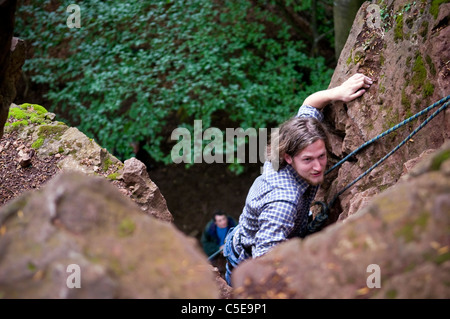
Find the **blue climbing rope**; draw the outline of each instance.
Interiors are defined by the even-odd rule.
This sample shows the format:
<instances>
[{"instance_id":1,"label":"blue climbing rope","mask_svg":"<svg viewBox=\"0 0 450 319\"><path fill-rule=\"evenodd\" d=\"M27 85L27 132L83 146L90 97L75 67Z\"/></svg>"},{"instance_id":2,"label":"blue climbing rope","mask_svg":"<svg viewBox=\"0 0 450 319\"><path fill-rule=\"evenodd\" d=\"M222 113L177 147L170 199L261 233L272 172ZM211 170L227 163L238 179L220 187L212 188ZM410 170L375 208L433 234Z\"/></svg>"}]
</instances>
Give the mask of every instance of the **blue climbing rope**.
<instances>
[{"instance_id":1,"label":"blue climbing rope","mask_svg":"<svg viewBox=\"0 0 450 319\"><path fill-rule=\"evenodd\" d=\"M450 99L450 95L435 103L423 110L408 118L372 139L366 142L345 157L324 173L325 175L329 173L333 170L341 165L351 157L360 151L364 148L378 140L394 131L403 126L411 122L422 115L427 113L439 105L446 102Z\"/></svg>"},{"instance_id":2,"label":"blue climbing rope","mask_svg":"<svg viewBox=\"0 0 450 319\"><path fill-rule=\"evenodd\" d=\"M447 108L450 102L446 102L437 110L431 115L413 131L401 142L393 149L387 154L358 177L346 186L339 192L338 192L330 203L330 207L338 197L349 188L381 164L385 160L395 152L401 147L409 140L421 129L437 115L446 108Z\"/></svg>"},{"instance_id":3,"label":"blue climbing rope","mask_svg":"<svg viewBox=\"0 0 450 319\"><path fill-rule=\"evenodd\" d=\"M346 186L336 194L328 204L321 201L314 202L313 205L317 205L319 204L323 207L321 211L312 222L309 223L308 230L311 234L316 231L321 227L328 217L328 211L330 207L332 207L337 198L345 192L349 188L352 186L378 166L401 147L405 144L420 130L442 111L447 108L450 103L450 95L435 103L398 124L365 143L359 147L337 163L324 174L327 174L337 167L341 165L352 156L370 144L392 132L404 125L411 122L418 117L428 112L432 109L442 104L444 104L432 114L393 149L387 154Z\"/></svg>"},{"instance_id":4,"label":"blue climbing rope","mask_svg":"<svg viewBox=\"0 0 450 319\"><path fill-rule=\"evenodd\" d=\"M223 251L223 247L221 248L208 257L208 260L211 260L221 252Z\"/></svg>"}]
</instances>

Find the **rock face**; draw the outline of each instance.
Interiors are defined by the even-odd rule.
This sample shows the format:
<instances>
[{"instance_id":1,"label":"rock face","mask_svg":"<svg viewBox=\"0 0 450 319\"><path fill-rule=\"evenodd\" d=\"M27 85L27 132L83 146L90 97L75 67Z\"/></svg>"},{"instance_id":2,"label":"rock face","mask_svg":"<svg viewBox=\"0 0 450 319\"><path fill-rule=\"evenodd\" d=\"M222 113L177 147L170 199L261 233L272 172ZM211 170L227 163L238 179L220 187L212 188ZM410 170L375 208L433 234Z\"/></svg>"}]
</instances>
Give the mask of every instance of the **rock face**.
<instances>
[{"instance_id":1,"label":"rock face","mask_svg":"<svg viewBox=\"0 0 450 319\"><path fill-rule=\"evenodd\" d=\"M124 161L123 176L123 180L128 187L132 189L132 199L140 205L141 209L161 220L172 222L173 218L167 207L166 202L159 189L156 185L149 177L146 166L140 161L135 158L132 158Z\"/></svg>"},{"instance_id":2,"label":"rock face","mask_svg":"<svg viewBox=\"0 0 450 319\"><path fill-rule=\"evenodd\" d=\"M450 94L450 28L449 24L450 3L439 4L435 1L423 1L389 0L377 5L378 1L366 2L360 8L331 80L330 87L337 86L352 74L359 72L372 77L375 82L363 97L349 103L335 103L325 108L325 115L332 132L333 155L337 158L342 158L367 141ZM330 221L343 220L368 204L372 197L396 183L403 173L403 164L418 157L422 152L439 148L450 135L449 107L422 129L408 142L379 166L340 196L331 211ZM329 202L338 192L393 149L398 144L429 115L436 109L404 126L367 147L337 169L327 175L328 183L323 185L318 198Z\"/></svg>"},{"instance_id":3,"label":"rock face","mask_svg":"<svg viewBox=\"0 0 450 319\"><path fill-rule=\"evenodd\" d=\"M373 198L367 206L348 218L342 223L337 223L303 240L295 239L281 244L262 257L244 262L233 272L234 297L247 298L445 298L450 298L450 238L449 234L450 214L450 142L444 147L420 163L395 186Z\"/></svg>"},{"instance_id":4,"label":"rock face","mask_svg":"<svg viewBox=\"0 0 450 319\"><path fill-rule=\"evenodd\" d=\"M31 156L51 164L51 168L44 166L46 171L51 170L60 174L38 193L26 193L15 201L11 201L0 209L0 297L15 298L231 298L231 289L210 264L194 239L183 235L171 224L173 218L159 189L151 180L143 163L135 158L128 159L123 163L77 129L55 120L55 116L40 105L26 103L21 105L12 104L5 131L8 139L12 133L16 138L13 144L19 142L17 165ZM83 290L71 288L72 282L70 271L74 271L77 266L86 278L82 284ZM136 227L143 228L142 232L149 232L131 240L120 239L134 235ZM136 222L133 218L123 217L124 212L144 218L145 222ZM155 263L143 269L135 266L135 261L141 258L144 264ZM131 281L143 283L137 292L130 293L133 289ZM89 235L97 228L102 239ZM30 216L31 224L21 223L24 216ZM214 278L215 287L211 289L208 277ZM26 224L22 230L16 231L16 224ZM188 274L186 278L174 278L182 272ZM28 251L31 246L38 250L38 255ZM4 147L9 151L12 146L7 142L0 150ZM195 279L197 275L205 277L202 282ZM33 234L43 232L37 240ZM62 203L63 213L57 215ZM198 287L192 288L193 282L198 283ZM96 264L103 257L101 265ZM14 178L7 174L7 179Z\"/></svg>"},{"instance_id":5,"label":"rock face","mask_svg":"<svg viewBox=\"0 0 450 319\"><path fill-rule=\"evenodd\" d=\"M263 257L247 261L235 269L233 276L234 291L230 292L210 266L198 245L175 228L163 197L139 161L131 159L122 163L78 130L55 121L52 115L36 106L28 105L11 108L21 118L8 123L8 130L20 129L21 139L29 141L38 156L55 156L62 172L39 191L27 193L0 209L0 297L11 298L214 298L232 293L237 298L450 298L450 233L450 144L443 144L450 134L449 111L443 112L389 159L341 196L332 208L329 222L338 222L303 240L293 239L276 247ZM372 77L376 82L363 97L350 103L336 103L326 108L325 115L331 127L332 153L338 159L368 140L450 93L449 3L389 0L379 4L367 2L359 10L329 87L338 85L353 73L360 72ZM317 197L326 201L392 149L422 122L421 117L368 147L330 174ZM103 175L126 186L118 189L105 179L93 175Z\"/></svg>"},{"instance_id":6,"label":"rock face","mask_svg":"<svg viewBox=\"0 0 450 319\"><path fill-rule=\"evenodd\" d=\"M16 83L21 73L21 68L25 60L25 44L23 40L13 37L14 17L16 6L16 0L0 1L0 139L3 135L3 130L8 114L8 110L10 105L16 96Z\"/></svg>"},{"instance_id":7,"label":"rock face","mask_svg":"<svg viewBox=\"0 0 450 319\"><path fill-rule=\"evenodd\" d=\"M39 191L26 193L0 210L0 296L4 298L218 298L218 291L212 269L198 245L175 228L172 224L160 221L142 212L136 204L122 194L104 178L89 176L82 172L62 172Z\"/></svg>"},{"instance_id":8,"label":"rock face","mask_svg":"<svg viewBox=\"0 0 450 319\"><path fill-rule=\"evenodd\" d=\"M144 164L135 158L131 158L123 163L75 127L70 127L63 123L56 120L53 113L38 105L25 103L19 106L12 103L10 110L11 117L6 125L5 132L17 130L19 139L29 142L38 156L45 158L58 157L57 167L64 171L78 171L90 175L103 175L109 179L121 184L121 191L134 200L144 212L164 221L173 222L173 216L168 210L166 202L159 189L151 180Z\"/></svg>"},{"instance_id":9,"label":"rock face","mask_svg":"<svg viewBox=\"0 0 450 319\"><path fill-rule=\"evenodd\" d=\"M450 264L450 145L448 141L450 137L450 112L448 107L383 163L341 195L331 208L328 225L325 229L302 240L294 239L281 244L262 257L246 261L235 269L232 277L235 297L242 298L450 298ZM450 94L450 42L450 4L433 1L419 1L390 0L365 2L359 10L329 86L336 87L354 73L360 72L372 77L375 82L362 97L349 103L334 103L325 109L325 117L331 131L333 164L367 141ZM367 147L328 175L316 198L328 203L337 193L389 152L403 140L435 110L411 122Z\"/></svg>"}]
</instances>

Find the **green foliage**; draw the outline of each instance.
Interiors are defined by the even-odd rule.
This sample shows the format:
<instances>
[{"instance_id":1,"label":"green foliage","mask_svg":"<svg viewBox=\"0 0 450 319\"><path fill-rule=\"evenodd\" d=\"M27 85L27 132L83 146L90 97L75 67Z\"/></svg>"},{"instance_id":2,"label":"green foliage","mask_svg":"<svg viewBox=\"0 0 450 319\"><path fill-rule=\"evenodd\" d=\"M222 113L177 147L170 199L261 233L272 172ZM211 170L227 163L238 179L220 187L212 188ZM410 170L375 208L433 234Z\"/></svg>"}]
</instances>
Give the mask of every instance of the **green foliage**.
<instances>
[{"instance_id":1,"label":"green foliage","mask_svg":"<svg viewBox=\"0 0 450 319\"><path fill-rule=\"evenodd\" d=\"M65 9L74 1L62 1L56 6L53 1L36 0L29 4L18 4L15 33L32 44L34 56L26 61L23 69L32 75L32 81L48 85L50 89L46 97L53 103L49 108L67 114L71 123L77 123L80 129L110 151L124 158L131 156L130 142L146 139L151 146L148 150L156 160L170 162L170 152L164 153L160 146L171 137L161 135L170 118L177 118L178 124L193 131L193 119L202 120L205 129L211 125L211 119L215 112L222 110L243 128L277 125L294 114L307 95L327 86L332 70L326 67L323 57L311 58L305 53L309 51L303 43L292 39L290 27L274 14L253 5L247 0L225 1L219 5L212 1L200 0L162 0L127 2L119 1L84 1L79 3L81 10L81 28L68 28L66 21L70 14ZM308 9L311 3L306 3L298 10Z\"/></svg>"}]
</instances>

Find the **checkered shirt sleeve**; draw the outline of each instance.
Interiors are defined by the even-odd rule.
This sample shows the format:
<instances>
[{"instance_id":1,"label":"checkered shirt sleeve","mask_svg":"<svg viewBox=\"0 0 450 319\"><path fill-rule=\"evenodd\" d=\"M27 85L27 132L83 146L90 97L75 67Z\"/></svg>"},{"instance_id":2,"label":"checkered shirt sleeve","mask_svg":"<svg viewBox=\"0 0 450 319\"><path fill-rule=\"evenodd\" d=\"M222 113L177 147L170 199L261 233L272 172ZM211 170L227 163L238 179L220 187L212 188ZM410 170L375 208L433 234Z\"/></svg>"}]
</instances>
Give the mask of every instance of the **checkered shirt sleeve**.
<instances>
[{"instance_id":1,"label":"checkered shirt sleeve","mask_svg":"<svg viewBox=\"0 0 450 319\"><path fill-rule=\"evenodd\" d=\"M274 201L274 202L267 204L265 208L260 214L259 219L260 228L255 237L255 248L253 252L253 257L257 257L262 255L275 245L287 239L293 230L295 223L296 207L294 203L286 201Z\"/></svg>"},{"instance_id":2,"label":"checkered shirt sleeve","mask_svg":"<svg viewBox=\"0 0 450 319\"><path fill-rule=\"evenodd\" d=\"M323 120L323 114L321 111L314 107L307 105L302 105L299 109L298 113L297 114L298 117L313 117L317 119L322 122Z\"/></svg>"}]
</instances>

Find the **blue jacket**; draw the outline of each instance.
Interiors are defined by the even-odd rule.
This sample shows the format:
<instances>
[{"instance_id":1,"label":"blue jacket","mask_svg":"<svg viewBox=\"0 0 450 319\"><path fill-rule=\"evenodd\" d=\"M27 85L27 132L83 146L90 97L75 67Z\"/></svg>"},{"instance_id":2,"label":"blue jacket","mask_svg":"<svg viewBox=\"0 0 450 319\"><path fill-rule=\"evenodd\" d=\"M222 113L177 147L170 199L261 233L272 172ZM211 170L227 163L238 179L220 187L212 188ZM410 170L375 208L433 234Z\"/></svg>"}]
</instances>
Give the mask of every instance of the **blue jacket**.
<instances>
[{"instance_id":1,"label":"blue jacket","mask_svg":"<svg viewBox=\"0 0 450 319\"><path fill-rule=\"evenodd\" d=\"M201 243L204 250L208 257L220 249L220 240L217 234L217 226L214 221L215 220L210 220L207 224L202 234L201 239ZM228 216L228 229L235 227L237 223L232 217Z\"/></svg>"}]
</instances>

